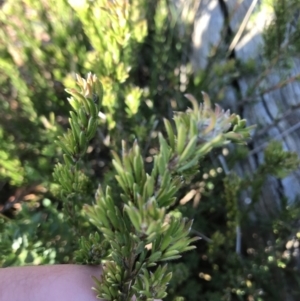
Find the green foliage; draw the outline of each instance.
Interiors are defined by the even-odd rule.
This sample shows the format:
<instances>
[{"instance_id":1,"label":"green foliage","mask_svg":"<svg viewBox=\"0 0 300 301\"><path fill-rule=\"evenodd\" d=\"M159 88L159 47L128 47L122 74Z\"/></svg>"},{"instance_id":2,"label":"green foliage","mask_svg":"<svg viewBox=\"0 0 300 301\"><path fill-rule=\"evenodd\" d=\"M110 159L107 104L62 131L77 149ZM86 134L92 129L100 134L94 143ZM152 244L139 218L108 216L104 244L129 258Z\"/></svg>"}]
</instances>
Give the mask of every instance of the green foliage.
<instances>
[{"instance_id":1,"label":"green foliage","mask_svg":"<svg viewBox=\"0 0 300 301\"><path fill-rule=\"evenodd\" d=\"M286 55L289 52L297 54L300 46L299 39L300 30L298 22L296 20L297 17L295 13L299 8L300 4L298 0L286 1L272 1L270 7L274 14L274 19L270 25L264 33L264 38L266 42L264 48L265 56L270 59L276 59L280 56Z\"/></svg>"},{"instance_id":2,"label":"green foliage","mask_svg":"<svg viewBox=\"0 0 300 301\"><path fill-rule=\"evenodd\" d=\"M298 9L299 1L274 1L275 19L264 36L266 42L265 57L261 65L251 60L243 64L223 51L230 37L222 36L219 45L210 55L208 67L197 75L193 74L188 59L192 23L183 18L184 12L177 12L173 3L167 0L149 1L138 0L128 1L69 1L7 0L1 9L0 48L0 188L0 266L32 264L79 263L104 265L103 285L95 278L97 293L109 299L127 299L135 293L141 300L164 296L169 281L166 300L285 300L285 291L297 299L297 275L294 270L299 233L298 229L299 203L288 204L283 196L279 209L266 218L258 204L267 177L284 177L298 166L297 155L283 151L279 143L272 143L265 151L265 160L257 170L242 179L232 173L226 177L210 158L218 157L220 147L229 141L238 142L247 138L249 130L244 121L217 106L212 110L207 94L203 95L204 103L200 104L188 93L187 98L193 107L185 112L187 100L181 95L187 91L199 98L201 89L208 91L215 103L223 101L228 87L242 75L257 76L257 81L249 88L247 102L255 95L286 85L287 72L280 73L286 77L273 87L264 87L262 79L279 66L288 67L288 56L297 53L298 29L289 16ZM243 145L234 149L226 159L231 167L248 154L247 146ZM237 226L242 230L241 254L236 253ZM91 75L75 84L75 74L88 74L91 70L97 77ZM27 188L39 184L43 187L42 192L29 193ZM286 45L282 34L294 25ZM244 193L253 201L247 206L243 205ZM181 253L197 246L197 250L180 257ZM193 241L194 236L203 240Z\"/></svg>"},{"instance_id":3,"label":"green foliage","mask_svg":"<svg viewBox=\"0 0 300 301\"><path fill-rule=\"evenodd\" d=\"M183 211L192 210L195 216L206 216L205 222L196 219L192 228L204 231L210 238L209 243L202 244L198 243L197 259L194 255L187 254L184 259L184 263L189 267L189 275L176 275L170 285L173 299L179 293L188 300L198 300L199 296L205 300L284 300L287 295L297 298L299 293L297 289L298 277L294 272L297 255L296 247L299 242L299 237L297 223L300 205L297 199L293 205L289 205L284 198L280 205L280 210L274 210L275 206L266 209L270 215L266 217L258 203L263 186L270 175L276 176L281 175L281 171L291 171L299 167L299 160L295 153L285 152L279 142L272 142L265 150L265 161L253 174L242 178L233 173L224 178L220 176L210 179L218 187L223 187L222 194L213 191L195 208L191 207ZM198 282L191 287L199 287L198 294L191 294L191 290L185 286L198 277ZM238 226L242 234L242 245L241 252L237 252L236 246L238 237L237 232ZM240 202L245 198L245 190L251 203ZM179 289L172 288L177 284L181 285ZM279 285L282 289L278 290Z\"/></svg>"},{"instance_id":4,"label":"green foliage","mask_svg":"<svg viewBox=\"0 0 300 301\"><path fill-rule=\"evenodd\" d=\"M269 144L265 150L264 153L265 164L261 167L268 170L269 174L273 175L278 178L284 178L290 173L296 169L294 168L300 164L297 154L292 152L284 152L282 148L282 144L278 141L274 141Z\"/></svg>"},{"instance_id":5,"label":"green foliage","mask_svg":"<svg viewBox=\"0 0 300 301\"><path fill-rule=\"evenodd\" d=\"M164 119L169 144L159 132L159 151L155 157L151 172L146 172L142 155L137 141L129 151L123 141L121 159L115 151L113 155L113 164L118 184L121 189L120 195L115 200L110 185L103 191L100 185L97 190L94 205L85 205L85 213L98 232L87 239L82 236L81 243L82 249L77 252L80 263L103 263L103 274L100 280L96 280L96 290L99 297L108 300L131 300L134 294L140 300L150 300L163 298L167 295L166 286L173 275L167 271L167 266L156 265L160 262L168 261L180 258L182 253L195 248L189 244L200 238L189 238L192 222L173 214L169 209L175 202L179 189L191 181L198 171L199 161L212 149L230 143L229 139L242 143L249 137L250 128L246 128L246 122L235 115L230 115L217 106L216 110L212 110L209 98L204 94L205 103L200 106L191 95L187 95L194 107L174 117L176 131L168 120ZM95 75L89 74L86 80L77 76L77 83L82 90L67 90L72 96L69 101L73 108L69 122L72 128L56 142L64 149L64 165L58 164L55 169L54 176L61 186L62 190L70 203L73 194L83 193L82 184L86 182L78 169L78 162L86 152L89 141L96 132L98 107L94 100L102 101L102 86ZM149 268L157 266L154 273L149 273ZM229 127L233 127L233 131L228 131ZM71 219L75 218L71 212Z\"/></svg>"},{"instance_id":6,"label":"green foliage","mask_svg":"<svg viewBox=\"0 0 300 301\"><path fill-rule=\"evenodd\" d=\"M1 233L0 240L1 251L0 256L0 265L4 267L14 265L18 266L28 264L40 264L67 263L72 261L75 236L76 232L63 222L64 216L56 206L50 200L45 198L42 202L43 210L37 211L34 205L23 205L22 210L18 215L17 221L12 220L0 214L0 229Z\"/></svg>"}]
</instances>

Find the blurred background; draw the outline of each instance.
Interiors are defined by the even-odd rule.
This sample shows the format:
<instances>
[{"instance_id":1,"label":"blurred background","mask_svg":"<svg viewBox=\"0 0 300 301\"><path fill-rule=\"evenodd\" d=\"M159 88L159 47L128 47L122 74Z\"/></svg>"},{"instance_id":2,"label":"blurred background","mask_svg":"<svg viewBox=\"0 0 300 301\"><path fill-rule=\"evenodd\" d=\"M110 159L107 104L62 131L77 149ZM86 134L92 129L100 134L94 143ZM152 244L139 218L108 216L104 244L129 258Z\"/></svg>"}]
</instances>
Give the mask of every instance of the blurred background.
<instances>
[{"instance_id":1,"label":"blurred background","mask_svg":"<svg viewBox=\"0 0 300 301\"><path fill-rule=\"evenodd\" d=\"M300 301L299 247L300 233L299 173L300 131L300 4L299 0L81 0L1 0L0 5L0 266L39 264L72 263L78 244L77 227L70 226L62 208L58 185L53 181L52 172L55 164L61 160L62 152L53 141L68 128L69 105L65 88L75 87L75 73L85 76L90 70L99 77L104 87L104 96L97 135L90 143L84 168L91 181L85 195L74 207L82 233L88 233L89 227L82 216L80 209L83 203L91 203L97 183L116 185L111 166L111 150L119 150L122 138L132 143L136 137L142 148L146 164L150 168L154 156L157 152L157 133L163 130L163 118L172 118L173 111L183 111L190 105L183 94L190 93L202 102L201 90L207 92L213 102L247 119L248 125L257 125L247 146L230 146L213 152L199 167L200 173L187 188L182 190L173 210L194 220L193 233L202 237L195 250L168 265L174 274L166 300L249 301Z\"/></svg>"}]
</instances>

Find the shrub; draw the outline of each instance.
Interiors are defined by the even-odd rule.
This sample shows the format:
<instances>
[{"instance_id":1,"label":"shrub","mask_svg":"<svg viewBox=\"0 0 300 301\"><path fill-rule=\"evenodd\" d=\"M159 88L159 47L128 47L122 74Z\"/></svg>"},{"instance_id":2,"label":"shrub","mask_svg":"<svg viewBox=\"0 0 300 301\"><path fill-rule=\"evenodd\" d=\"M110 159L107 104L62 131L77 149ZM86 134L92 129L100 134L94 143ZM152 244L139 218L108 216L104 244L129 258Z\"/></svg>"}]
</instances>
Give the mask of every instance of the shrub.
<instances>
[{"instance_id":1,"label":"shrub","mask_svg":"<svg viewBox=\"0 0 300 301\"><path fill-rule=\"evenodd\" d=\"M117 270L124 283L124 272L120 259L120 224L115 224L113 233L109 232L110 223L116 222L110 212L108 223L102 225L97 216L105 216L102 211L113 199L123 218L127 215L126 226L131 225L136 236L125 236L131 242L140 243L139 257L141 277L133 288L123 284L123 293L130 295L136 293L151 298L151 285L157 297L165 294L164 281L159 289L155 284L164 275L166 283L173 272L167 299L210 300L283 300L286 294L297 296L296 284L298 279L294 269L298 238L297 221L299 205L288 205L283 195L280 210L269 217L253 215L258 209L257 202L267 177L282 177L299 164L295 154L284 152L279 144L273 144L265 151L265 162L254 174L241 178L233 174L225 175L214 160L222 150L212 149L209 143L220 136L223 129L232 131L227 122L230 115L224 112L216 117L217 122L203 135L204 155L210 150L211 157L201 158L200 172L196 175L196 169L165 175L166 189L177 199L160 207L154 202L149 205L153 211L148 226L155 220L152 231L157 230L156 241L161 236L168 242L166 232L172 230L162 223L170 215L170 225L181 227L185 222L183 215L194 222L190 235L204 238L194 243L198 250L187 253L182 259L174 259L192 242L189 236L172 250L173 257L152 244L152 249L145 251L144 246L150 239L142 236L141 221L142 211L137 202L144 204L143 192L151 193L151 175L155 178L175 152L172 140L173 126L163 119L172 120L174 111L180 111L175 116L178 139L186 134L185 128L192 124L189 118L197 108L185 113L188 103L183 96L187 89L198 97L201 88L208 89L213 99L220 101L223 89L239 67L242 73L252 71L233 60L191 78L191 69L188 62L191 23L184 24L187 34L182 35L182 22L169 1L90 1L6 1L1 10L0 79L1 90L0 163L1 196L0 209L0 264L4 266L13 265L80 262L95 264L108 257L103 289L97 285L98 293L109 298L116 295L115 291L105 291L109 282L119 283L119 276L113 280L109 274L110 269ZM92 70L103 84L103 99L100 91L87 95L100 111L100 117L93 121L93 131L88 133L88 142L73 123L71 130L79 135L72 138L67 132L69 104L66 86L71 95L76 96L75 73L86 74ZM144 168L139 169L142 175L139 185L149 185L149 190L139 187L141 197L129 203L128 195L134 186L123 181L131 176L130 162L143 159ZM245 146L238 146L225 157L230 168L247 154ZM57 137L66 135L81 143L77 153L70 153L66 140L56 144ZM172 259L166 271L164 266L148 274L149 265L163 258ZM190 132L189 150L184 153L196 158L191 166L197 161L196 140ZM250 207L239 202L246 190L251 201ZM214 70L218 73L218 81L209 81ZM80 110L77 115L71 114L71 120L84 116ZM107 243L115 240L119 242L110 249ZM61 181L60 186L51 176L55 165L55 179ZM234 119L240 126L245 127L244 120ZM122 202L127 204L125 213L120 210ZM97 189L98 182L110 190ZM226 137L231 140L236 138L232 133ZM237 253L236 243L243 242ZM204 122L200 129L205 130L208 123ZM184 159L176 169L184 167ZM79 243L78 236L87 237ZM240 229L244 240L239 239ZM126 166L126 176L121 166ZM71 167L76 164L76 173ZM119 177L114 178L116 169ZM93 223L87 222L87 215Z\"/></svg>"}]
</instances>

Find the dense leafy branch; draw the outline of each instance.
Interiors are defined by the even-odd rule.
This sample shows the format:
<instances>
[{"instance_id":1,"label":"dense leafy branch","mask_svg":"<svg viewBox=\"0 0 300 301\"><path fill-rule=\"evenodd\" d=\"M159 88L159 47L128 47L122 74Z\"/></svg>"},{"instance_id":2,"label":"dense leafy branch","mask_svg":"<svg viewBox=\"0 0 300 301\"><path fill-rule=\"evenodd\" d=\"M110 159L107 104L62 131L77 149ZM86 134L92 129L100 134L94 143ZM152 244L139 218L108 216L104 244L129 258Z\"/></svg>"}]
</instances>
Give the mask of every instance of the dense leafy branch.
<instances>
[{"instance_id":1,"label":"dense leafy branch","mask_svg":"<svg viewBox=\"0 0 300 301\"><path fill-rule=\"evenodd\" d=\"M122 191L119 201L112 198L112 189L108 186L103 190L100 184L95 196L95 204L83 207L87 216L97 229L96 233L81 239L81 248L77 253L78 262L94 264L103 263L103 274L100 280L95 279L98 296L108 300L129 300L135 295L140 300L150 300L166 297L166 287L172 276L167 270L167 266L161 263L180 258L182 253L194 249L193 243L198 237L190 238L189 233L193 222L174 215L169 208L174 204L178 191L196 175L199 169L199 161L214 148L222 146L232 141L243 143L249 136L250 127L246 127L246 122L235 115L223 110L218 106L213 110L207 95L203 93L204 103L199 105L192 95L186 95L193 107L185 112L176 112L174 117L175 131L169 119L164 120L168 140L160 133L158 137L160 149L155 157L151 173L146 173L144 162L137 140L129 151L123 141L121 156L113 151L113 163L116 179ZM72 96L69 101L74 111L70 112L69 122L71 127L57 142L64 151L64 164L57 164L53 175L60 184L65 195L81 193L87 177L78 169L78 162L86 152L89 140L94 136L97 127L98 103L102 96L102 87L96 76L89 74L86 80L76 76L80 91L73 89L66 90ZM149 268L156 266L155 272L150 272Z\"/></svg>"}]
</instances>

